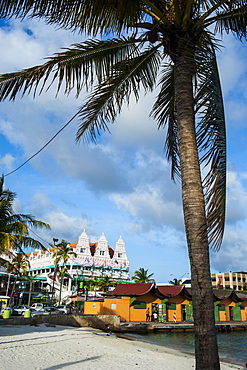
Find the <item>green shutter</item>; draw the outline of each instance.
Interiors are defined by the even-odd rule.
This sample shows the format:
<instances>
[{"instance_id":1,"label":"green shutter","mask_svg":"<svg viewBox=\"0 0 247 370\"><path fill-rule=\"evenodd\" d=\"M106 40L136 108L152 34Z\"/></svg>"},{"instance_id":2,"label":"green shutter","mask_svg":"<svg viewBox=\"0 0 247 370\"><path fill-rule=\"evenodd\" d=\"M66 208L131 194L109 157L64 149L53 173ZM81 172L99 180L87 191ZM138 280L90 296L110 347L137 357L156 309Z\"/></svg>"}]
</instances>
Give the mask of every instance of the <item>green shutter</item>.
<instances>
[{"instance_id":1,"label":"green shutter","mask_svg":"<svg viewBox=\"0 0 247 370\"><path fill-rule=\"evenodd\" d=\"M176 303L168 302L166 304L166 308L172 310L176 310Z\"/></svg>"},{"instance_id":2,"label":"green shutter","mask_svg":"<svg viewBox=\"0 0 247 370\"><path fill-rule=\"evenodd\" d=\"M214 303L214 311L215 321L219 321L219 310L218 306L220 302L221 301L217 301L215 302Z\"/></svg>"},{"instance_id":3,"label":"green shutter","mask_svg":"<svg viewBox=\"0 0 247 370\"><path fill-rule=\"evenodd\" d=\"M218 306L218 310L221 311L225 311L225 305L221 304L216 305Z\"/></svg>"},{"instance_id":4,"label":"green shutter","mask_svg":"<svg viewBox=\"0 0 247 370\"><path fill-rule=\"evenodd\" d=\"M233 320L236 321L241 321L241 311L240 307L232 307L233 309Z\"/></svg>"},{"instance_id":5,"label":"green shutter","mask_svg":"<svg viewBox=\"0 0 247 370\"><path fill-rule=\"evenodd\" d=\"M146 302L135 301L133 305L134 305L134 309L146 309Z\"/></svg>"}]
</instances>

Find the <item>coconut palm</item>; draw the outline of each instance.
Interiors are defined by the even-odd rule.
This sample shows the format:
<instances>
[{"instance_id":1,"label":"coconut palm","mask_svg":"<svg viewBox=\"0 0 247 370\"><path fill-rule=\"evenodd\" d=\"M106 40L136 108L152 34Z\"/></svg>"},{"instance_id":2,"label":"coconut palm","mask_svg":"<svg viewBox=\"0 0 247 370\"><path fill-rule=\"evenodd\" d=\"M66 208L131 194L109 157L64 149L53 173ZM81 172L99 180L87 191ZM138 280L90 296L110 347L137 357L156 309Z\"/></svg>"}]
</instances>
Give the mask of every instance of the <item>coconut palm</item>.
<instances>
[{"instance_id":1,"label":"coconut palm","mask_svg":"<svg viewBox=\"0 0 247 370\"><path fill-rule=\"evenodd\" d=\"M114 122L121 111L123 103L128 103L132 94L138 101L141 94L158 89L158 93L151 113L158 123L158 128L168 127L165 143L167 156L172 164L172 178L181 179L184 218L191 269L192 294L195 325L195 346L197 369L219 369L219 362L214 321L213 298L210 276L209 246L219 250L223 236L225 217L226 159L226 141L224 109L216 57L216 51L220 46L216 36L231 32L238 38L244 40L247 33L247 1L183 0L72 0L58 2L54 0L21 1L11 0L0 0L0 14L4 17L29 17L43 18L49 23L74 31L84 32L91 38L49 58L43 65L30 68L17 72L4 74L0 78L0 99L14 100L18 92L25 93L43 91L57 80L57 91L65 85L65 93L69 93L75 88L77 98L83 87L91 89L88 100L80 108L78 114L80 120L77 141L84 137L96 141L100 131L107 131L109 123Z\"/></svg>"},{"instance_id":2,"label":"coconut palm","mask_svg":"<svg viewBox=\"0 0 247 370\"><path fill-rule=\"evenodd\" d=\"M12 255L15 251L19 251L23 252L23 248L30 247L28 248L42 249L46 248L37 240L30 237L29 232L29 227L50 229L50 226L46 223L34 219L32 215L19 214L15 214L13 209L13 205L16 195L8 189L4 188L4 178L3 175L0 179L0 253Z\"/></svg>"},{"instance_id":3,"label":"coconut palm","mask_svg":"<svg viewBox=\"0 0 247 370\"><path fill-rule=\"evenodd\" d=\"M154 282L154 280L150 278L154 275L152 274L154 273L148 274L148 269L140 268L140 269L135 271L133 276L130 278L136 283L147 283Z\"/></svg>"},{"instance_id":4,"label":"coconut palm","mask_svg":"<svg viewBox=\"0 0 247 370\"><path fill-rule=\"evenodd\" d=\"M28 302L28 306L32 305L31 304L31 298L33 283L38 279L36 278L40 275L38 274L33 276L31 275L26 275L22 277L26 280L28 280L29 284Z\"/></svg>"},{"instance_id":5,"label":"coconut palm","mask_svg":"<svg viewBox=\"0 0 247 370\"><path fill-rule=\"evenodd\" d=\"M176 285L182 285L182 280L180 279L175 278L172 280L168 281L169 284Z\"/></svg>"},{"instance_id":6,"label":"coconut palm","mask_svg":"<svg viewBox=\"0 0 247 370\"><path fill-rule=\"evenodd\" d=\"M11 296L12 297L15 290L15 289L17 278L21 278L26 275L26 272L29 267L30 269L30 263L25 255L19 253L14 256L11 262L7 262L7 265L4 265L7 267L7 271L8 273L12 273L16 276L15 277L12 289Z\"/></svg>"},{"instance_id":7,"label":"coconut palm","mask_svg":"<svg viewBox=\"0 0 247 370\"><path fill-rule=\"evenodd\" d=\"M97 285L100 290L104 292L107 292L110 286L111 287L116 285L116 282L112 280L111 280L109 276L105 276L101 278L100 278Z\"/></svg>"},{"instance_id":8,"label":"coconut palm","mask_svg":"<svg viewBox=\"0 0 247 370\"><path fill-rule=\"evenodd\" d=\"M59 305L61 300L62 287L64 278L67 274L68 276L66 264L69 260L69 259L73 258L77 256L73 249L67 241L63 240L54 248L54 249L52 257L53 258L55 259L54 264L55 262L56 270L56 271L60 272L58 273L60 280Z\"/></svg>"}]
</instances>

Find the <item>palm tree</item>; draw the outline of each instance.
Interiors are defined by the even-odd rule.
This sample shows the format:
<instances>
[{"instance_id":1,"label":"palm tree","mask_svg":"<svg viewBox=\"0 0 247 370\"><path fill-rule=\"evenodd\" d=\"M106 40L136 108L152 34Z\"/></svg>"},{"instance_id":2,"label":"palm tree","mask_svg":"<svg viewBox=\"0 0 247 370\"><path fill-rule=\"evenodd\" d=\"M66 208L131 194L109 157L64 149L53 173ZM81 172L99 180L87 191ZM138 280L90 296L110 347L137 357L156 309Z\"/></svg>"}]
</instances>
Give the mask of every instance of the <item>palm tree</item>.
<instances>
[{"instance_id":1,"label":"palm tree","mask_svg":"<svg viewBox=\"0 0 247 370\"><path fill-rule=\"evenodd\" d=\"M116 282L111 280L109 276L105 276L102 278L100 278L97 285L100 290L103 290L103 292L107 292L110 286L111 287L116 285Z\"/></svg>"},{"instance_id":2,"label":"palm tree","mask_svg":"<svg viewBox=\"0 0 247 370\"><path fill-rule=\"evenodd\" d=\"M56 259L55 260L56 270L59 271L60 282L59 303L60 305L61 299L62 287L64 278L67 274L68 276L66 264L70 258L78 256L77 255L73 250L73 249L67 241L63 240L58 244L57 244L55 249L54 250L52 258ZM59 268L60 263L61 264L61 268L59 270Z\"/></svg>"},{"instance_id":3,"label":"palm tree","mask_svg":"<svg viewBox=\"0 0 247 370\"><path fill-rule=\"evenodd\" d=\"M147 283L154 282L153 278L152 280L151 278L153 274L154 273L148 274L148 269L140 268L140 269L135 271L133 276L130 278L136 283Z\"/></svg>"},{"instance_id":4,"label":"palm tree","mask_svg":"<svg viewBox=\"0 0 247 370\"><path fill-rule=\"evenodd\" d=\"M170 284L175 285L182 285L182 280L180 279L175 278L172 280L167 282Z\"/></svg>"},{"instance_id":5,"label":"palm tree","mask_svg":"<svg viewBox=\"0 0 247 370\"><path fill-rule=\"evenodd\" d=\"M15 290L15 289L17 278L21 278L21 277L26 275L26 272L29 267L30 269L30 263L25 255L19 253L14 256L11 262L7 262L7 271L8 273L12 273L16 276L15 277L14 283L12 288L11 297L12 297Z\"/></svg>"},{"instance_id":6,"label":"palm tree","mask_svg":"<svg viewBox=\"0 0 247 370\"><path fill-rule=\"evenodd\" d=\"M77 98L84 86L91 91L88 100L80 108L78 114L80 124L77 134L77 141L83 137L96 141L100 131L107 131L109 123L114 122L121 111L123 103L128 103L132 94L138 102L141 93L153 91L157 86L159 91L151 113L158 123L158 129L167 126L166 149L167 156L172 164L172 179L181 179L184 219L191 269L192 294L195 329L195 348L197 369L219 369L219 362L214 321L213 296L210 276L209 247L219 250L224 232L225 214L226 164L226 139L224 109L221 87L216 58L216 52L220 45L215 35L232 32L238 39L245 39L247 34L247 2L203 0L130 0L65 0L61 3L54 0L23 1L18 3L14 0L0 0L0 14L4 17L29 17L43 18L49 23L74 31L84 32L92 38L54 55L42 65L26 69L19 72L3 74L0 78L0 99L14 100L18 93L37 92L39 85L41 92L57 80L58 92L64 83L66 93L70 93L75 87ZM203 178L201 170L204 166Z\"/></svg>"},{"instance_id":7,"label":"palm tree","mask_svg":"<svg viewBox=\"0 0 247 370\"><path fill-rule=\"evenodd\" d=\"M16 194L7 189L4 188L4 178L3 175L0 179L0 253L11 256L15 251L19 251L24 253L23 248L30 247L28 248L42 249L46 249L39 241L34 239L30 237L29 232L29 227L50 229L49 224L34 219L32 215L19 214L15 214L13 208L13 203L15 199Z\"/></svg>"},{"instance_id":8,"label":"palm tree","mask_svg":"<svg viewBox=\"0 0 247 370\"><path fill-rule=\"evenodd\" d=\"M33 276L31 275L27 275L23 276L24 279L29 281L29 286L28 301L28 306L32 305L31 304L31 296L33 283L34 283L36 279L37 281L37 276L39 276L39 274Z\"/></svg>"}]
</instances>

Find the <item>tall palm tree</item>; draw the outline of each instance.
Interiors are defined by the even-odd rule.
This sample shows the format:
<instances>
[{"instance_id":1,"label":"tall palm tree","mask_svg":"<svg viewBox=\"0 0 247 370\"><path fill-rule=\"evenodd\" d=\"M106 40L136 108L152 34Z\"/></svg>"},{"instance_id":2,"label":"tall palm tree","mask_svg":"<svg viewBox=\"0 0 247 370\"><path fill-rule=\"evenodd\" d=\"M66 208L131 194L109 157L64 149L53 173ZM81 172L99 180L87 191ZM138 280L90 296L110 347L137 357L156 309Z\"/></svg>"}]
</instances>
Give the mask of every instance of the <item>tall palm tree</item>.
<instances>
[{"instance_id":1,"label":"tall palm tree","mask_svg":"<svg viewBox=\"0 0 247 370\"><path fill-rule=\"evenodd\" d=\"M49 23L74 31L84 32L92 38L54 55L42 65L26 69L19 72L3 74L0 78L0 99L14 100L18 92L27 93L31 91L37 92L39 85L41 92L57 80L57 91L64 84L66 93L70 93L74 87L78 96L84 86L91 91L88 100L80 108L78 114L80 120L77 141L84 137L96 141L100 131L107 131L109 123L113 122L121 111L123 103L128 103L132 94L138 100L141 93L152 91L158 86L159 91L151 113L158 123L158 129L167 126L166 149L167 155L172 164L172 178L181 179L184 218L191 270L193 308L195 327L195 348L197 369L219 369L219 362L214 321L213 298L210 275L209 246L218 250L223 237L225 218L226 162L226 140L224 110L221 88L216 58L216 51L220 46L216 36L231 32L238 38L245 40L247 33L247 1L183 0L66 0L59 2L52 0L8 0L0 0L0 13L2 17L22 17L28 16L45 19ZM204 166L203 178L201 171Z\"/></svg>"},{"instance_id":2,"label":"tall palm tree","mask_svg":"<svg viewBox=\"0 0 247 370\"><path fill-rule=\"evenodd\" d=\"M31 304L31 298L33 283L38 279L36 278L40 275L38 274L37 274L33 276L31 275L26 275L22 277L26 280L28 280L29 284L28 302L28 306L32 305Z\"/></svg>"},{"instance_id":3,"label":"tall palm tree","mask_svg":"<svg viewBox=\"0 0 247 370\"><path fill-rule=\"evenodd\" d=\"M3 175L0 179L0 253L7 255L13 255L13 252L18 251L23 253L23 249L27 247L31 248L40 249L45 249L45 247L37 240L30 237L29 232L29 227L50 229L49 224L37 220L31 215L19 214L15 214L13 207L13 203L15 199L16 194L12 192L8 189L4 188L4 179Z\"/></svg>"},{"instance_id":4,"label":"tall palm tree","mask_svg":"<svg viewBox=\"0 0 247 370\"><path fill-rule=\"evenodd\" d=\"M57 244L55 249L54 250L52 258L56 259L55 260L56 270L59 271L60 282L59 303L60 305L61 298L62 288L64 277L65 277L67 273L67 269L66 265L70 258L78 256L77 255L73 249L67 241L63 240L58 244ZM59 265L61 265L60 269Z\"/></svg>"},{"instance_id":5,"label":"tall palm tree","mask_svg":"<svg viewBox=\"0 0 247 370\"><path fill-rule=\"evenodd\" d=\"M30 269L30 263L25 255L19 253L14 256L11 262L8 262L6 268L7 266L7 271L8 273L12 273L16 276L15 277L12 289L11 296L12 297L15 290L15 289L17 278L21 278L21 277L26 275L26 272L29 267Z\"/></svg>"},{"instance_id":6,"label":"tall palm tree","mask_svg":"<svg viewBox=\"0 0 247 370\"><path fill-rule=\"evenodd\" d=\"M140 268L140 269L135 271L133 276L130 278L136 283L147 283L154 282L154 280L150 278L154 275L152 274L154 273L148 274L148 269Z\"/></svg>"}]
</instances>

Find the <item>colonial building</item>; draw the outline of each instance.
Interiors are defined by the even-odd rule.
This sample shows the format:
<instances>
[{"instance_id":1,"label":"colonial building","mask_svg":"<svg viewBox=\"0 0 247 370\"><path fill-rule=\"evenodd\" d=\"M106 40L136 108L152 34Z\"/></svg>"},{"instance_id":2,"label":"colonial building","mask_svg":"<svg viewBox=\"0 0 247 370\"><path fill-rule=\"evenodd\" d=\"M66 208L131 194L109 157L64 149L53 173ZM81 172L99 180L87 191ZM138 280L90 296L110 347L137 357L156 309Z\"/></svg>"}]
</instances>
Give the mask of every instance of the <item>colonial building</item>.
<instances>
[{"instance_id":1,"label":"colonial building","mask_svg":"<svg viewBox=\"0 0 247 370\"><path fill-rule=\"evenodd\" d=\"M100 278L108 275L111 279L119 281L129 281L129 262L126 253L125 244L120 236L114 249L109 246L104 233L102 235L96 243L90 243L87 235L85 229L80 236L77 243L70 244L77 256L70 258L66 265L68 273L71 278L75 278L92 279L96 277ZM47 278L48 284L50 274L54 272L54 259L52 258L53 254L56 250L55 247L45 251L38 250L29 254L30 269L28 271L29 275L37 275Z\"/></svg>"},{"instance_id":2,"label":"colonial building","mask_svg":"<svg viewBox=\"0 0 247 370\"><path fill-rule=\"evenodd\" d=\"M220 273L215 273L211 274L212 284L213 288L222 288L226 289L243 290L247 290L247 272L242 271L236 272L230 272L232 271L225 273L218 272Z\"/></svg>"}]
</instances>

